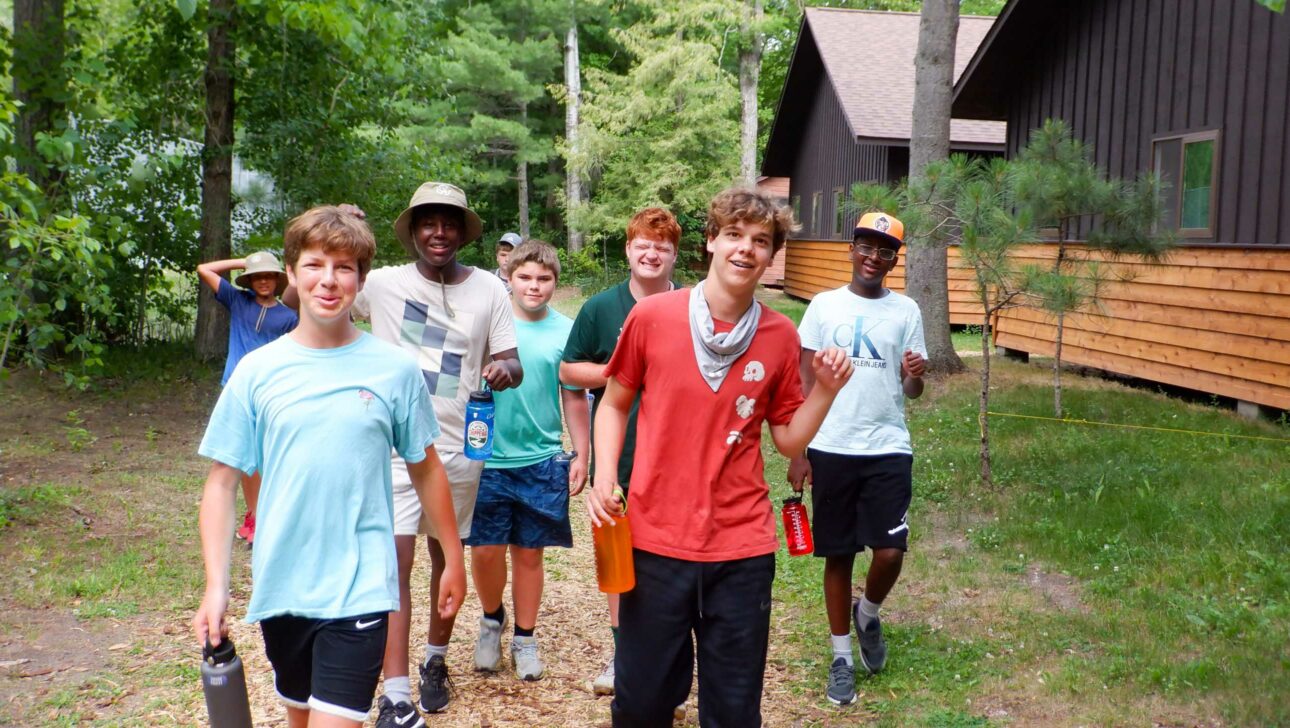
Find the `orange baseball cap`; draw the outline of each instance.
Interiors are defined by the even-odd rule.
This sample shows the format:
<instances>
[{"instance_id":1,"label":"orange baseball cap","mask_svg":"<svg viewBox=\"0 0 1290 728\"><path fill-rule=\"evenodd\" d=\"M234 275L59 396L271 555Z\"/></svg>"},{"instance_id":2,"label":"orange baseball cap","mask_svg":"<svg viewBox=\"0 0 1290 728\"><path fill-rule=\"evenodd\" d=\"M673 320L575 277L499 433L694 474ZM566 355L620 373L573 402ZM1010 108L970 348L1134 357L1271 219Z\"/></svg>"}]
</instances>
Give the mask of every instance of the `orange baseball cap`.
<instances>
[{"instance_id":1,"label":"orange baseball cap","mask_svg":"<svg viewBox=\"0 0 1290 728\"><path fill-rule=\"evenodd\" d=\"M854 230L853 239L860 236L875 237L889 241L899 248L903 244L904 226L900 220L884 212L871 212L863 215L858 222Z\"/></svg>"}]
</instances>

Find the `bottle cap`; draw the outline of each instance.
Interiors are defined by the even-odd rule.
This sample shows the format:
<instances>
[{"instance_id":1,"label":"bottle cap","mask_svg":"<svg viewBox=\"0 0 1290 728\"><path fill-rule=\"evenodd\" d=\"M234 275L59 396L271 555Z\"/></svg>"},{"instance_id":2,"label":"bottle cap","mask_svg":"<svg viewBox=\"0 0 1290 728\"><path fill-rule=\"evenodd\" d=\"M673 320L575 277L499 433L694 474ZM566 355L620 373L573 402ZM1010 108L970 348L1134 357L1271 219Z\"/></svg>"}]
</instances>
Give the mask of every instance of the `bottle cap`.
<instances>
[{"instance_id":1,"label":"bottle cap","mask_svg":"<svg viewBox=\"0 0 1290 728\"><path fill-rule=\"evenodd\" d=\"M802 495L798 494L784 499L783 501L783 505L800 504L803 498Z\"/></svg>"},{"instance_id":2,"label":"bottle cap","mask_svg":"<svg viewBox=\"0 0 1290 728\"><path fill-rule=\"evenodd\" d=\"M236 656L236 652L234 644L231 637L224 637L218 646L213 648L208 638L203 649L203 660L213 665L221 665L232 661Z\"/></svg>"},{"instance_id":3,"label":"bottle cap","mask_svg":"<svg viewBox=\"0 0 1290 728\"><path fill-rule=\"evenodd\" d=\"M493 403L493 394L490 388L485 390L472 391L469 396L469 400L472 402L487 403Z\"/></svg>"}]
</instances>

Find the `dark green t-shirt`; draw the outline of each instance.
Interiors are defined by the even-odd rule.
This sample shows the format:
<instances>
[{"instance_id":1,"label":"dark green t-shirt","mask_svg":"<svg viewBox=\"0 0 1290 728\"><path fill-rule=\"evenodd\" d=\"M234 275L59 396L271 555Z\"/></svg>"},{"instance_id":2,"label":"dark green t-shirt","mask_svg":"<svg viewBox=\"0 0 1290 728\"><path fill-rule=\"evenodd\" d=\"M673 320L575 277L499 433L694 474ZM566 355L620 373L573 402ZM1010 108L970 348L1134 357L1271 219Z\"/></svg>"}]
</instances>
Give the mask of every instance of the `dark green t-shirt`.
<instances>
[{"instance_id":1,"label":"dark green t-shirt","mask_svg":"<svg viewBox=\"0 0 1290 728\"><path fill-rule=\"evenodd\" d=\"M636 301L629 288L628 281L624 282L593 296L586 301L576 317L561 360L571 363L588 362L607 364L611 358L625 322ZM639 393L630 410L625 439L619 460L618 471L619 482L624 488L628 487L632 470L636 433L636 422L640 399ZM604 387L592 390L595 395L595 404L592 411L593 420L604 392Z\"/></svg>"}]
</instances>

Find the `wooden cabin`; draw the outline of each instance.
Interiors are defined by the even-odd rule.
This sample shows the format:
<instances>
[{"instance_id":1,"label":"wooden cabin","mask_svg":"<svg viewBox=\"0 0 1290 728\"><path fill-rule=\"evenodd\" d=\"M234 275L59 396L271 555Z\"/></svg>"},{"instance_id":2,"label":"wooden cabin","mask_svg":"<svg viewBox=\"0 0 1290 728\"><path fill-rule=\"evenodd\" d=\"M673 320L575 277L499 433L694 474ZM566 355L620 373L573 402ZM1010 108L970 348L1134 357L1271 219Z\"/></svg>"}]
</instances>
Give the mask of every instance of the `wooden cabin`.
<instances>
[{"instance_id":1,"label":"wooden cabin","mask_svg":"<svg viewBox=\"0 0 1290 728\"><path fill-rule=\"evenodd\" d=\"M1249 0L1090 0L1056 3L1033 0L1010 0L956 84L953 114L957 118L1007 122L1006 153L1014 156L1044 119L1061 118L1094 150L1096 161L1113 176L1129 178L1156 171L1169 185L1162 224L1177 230L1180 247L1164 263L1111 262L1120 280L1109 286L1095 310L1066 319L1063 360L1117 373L1236 398L1247 412L1253 404L1290 409L1290 176L1290 19ZM1055 322L1037 311L1017 308L999 320L996 345L1047 356L1052 354ZM1036 244L1021 253L1030 259L1052 259L1052 245ZM1073 234L1077 238L1089 229L1085 220Z\"/></svg>"},{"instance_id":2,"label":"wooden cabin","mask_svg":"<svg viewBox=\"0 0 1290 728\"><path fill-rule=\"evenodd\" d=\"M847 248L857 215L844 206L854 182L894 184L908 175L914 82L914 66L920 17L915 13L807 8L764 154L762 174L790 178L789 198L802 229L789 238L782 285L788 294L808 299L818 292L846 284L851 279ZM1002 154L1006 127L999 121L953 120L951 128L951 151L978 154ZM960 73L990 29L993 17L963 16L957 38L956 73ZM971 288L965 277L953 283L951 314L953 323L977 323ZM887 280L896 290L904 290L903 259Z\"/></svg>"}]
</instances>

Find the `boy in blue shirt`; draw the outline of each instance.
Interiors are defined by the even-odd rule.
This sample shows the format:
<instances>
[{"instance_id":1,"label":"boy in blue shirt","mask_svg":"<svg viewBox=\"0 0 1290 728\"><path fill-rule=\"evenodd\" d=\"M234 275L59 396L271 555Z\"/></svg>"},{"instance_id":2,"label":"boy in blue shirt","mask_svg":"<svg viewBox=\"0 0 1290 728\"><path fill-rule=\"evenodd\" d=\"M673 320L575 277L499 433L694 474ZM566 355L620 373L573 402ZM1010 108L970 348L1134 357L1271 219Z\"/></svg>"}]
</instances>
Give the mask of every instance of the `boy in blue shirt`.
<instances>
[{"instance_id":1,"label":"boy in blue shirt","mask_svg":"<svg viewBox=\"0 0 1290 728\"><path fill-rule=\"evenodd\" d=\"M287 285L287 277L276 257L271 252L259 251L241 259L228 259L200 264L197 269L200 280L214 291L216 300L230 312L228 351L221 382L223 387L243 356L289 332L298 324L297 312L278 301ZM260 480L258 475L242 477L242 489L247 508L242 524L237 531L237 536L252 544L254 538L255 516ZM225 276L231 270L244 269L235 279L237 287L229 283Z\"/></svg>"},{"instance_id":2,"label":"boy in blue shirt","mask_svg":"<svg viewBox=\"0 0 1290 728\"><path fill-rule=\"evenodd\" d=\"M389 614L400 604L393 527L390 450L401 453L424 508L438 529L447 561L437 606L445 616L454 616L465 594L464 563L445 472L433 444L439 430L420 369L409 355L354 328L349 311L370 267L376 241L364 222L334 207L317 207L290 221L284 239L287 272L300 297L300 324L292 333L247 355L231 376L216 406L198 452L214 460L206 482L199 518L207 587L192 624L198 641L217 645L227 633L229 566L236 485L241 473L264 473L259 514L259 540L252 556L253 590L245 619L260 623L278 695L287 706L289 726L360 726L367 717L381 669Z\"/></svg>"},{"instance_id":3,"label":"boy in blue shirt","mask_svg":"<svg viewBox=\"0 0 1290 728\"><path fill-rule=\"evenodd\" d=\"M560 266L555 249L542 241L528 240L512 251L507 265L518 346L525 375L519 387L495 393L497 413L493 454L481 475L471 532L464 542L471 547L472 573L483 611L474 659L477 670L496 672L502 667L501 638L507 619L502 600L507 579L506 558L508 548L511 556L514 633L510 648L514 671L521 680L539 680L545 673L534 634L544 580L543 549L548 546L571 547L572 539L568 511L569 497L583 490L589 457L589 415L584 390L560 386L559 367L573 321L548 305L558 283ZM572 462L560 457L562 449L561 403L576 454Z\"/></svg>"}]
</instances>

